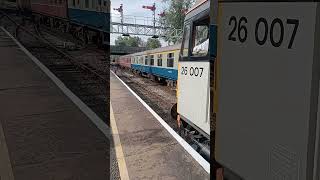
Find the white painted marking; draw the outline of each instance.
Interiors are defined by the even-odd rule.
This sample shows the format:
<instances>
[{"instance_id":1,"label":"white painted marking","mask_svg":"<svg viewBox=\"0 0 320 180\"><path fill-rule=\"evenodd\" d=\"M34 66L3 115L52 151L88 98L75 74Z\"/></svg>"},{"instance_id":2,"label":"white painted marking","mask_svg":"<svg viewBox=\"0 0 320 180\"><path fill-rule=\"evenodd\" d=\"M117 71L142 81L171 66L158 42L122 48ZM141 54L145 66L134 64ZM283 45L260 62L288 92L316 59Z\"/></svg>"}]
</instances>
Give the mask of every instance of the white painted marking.
<instances>
[{"instance_id":1,"label":"white painted marking","mask_svg":"<svg viewBox=\"0 0 320 180\"><path fill-rule=\"evenodd\" d=\"M110 71L110 72L114 74L117 78L142 104L160 123L179 143L200 165L205 169L205 171L209 173L210 175L210 163L208 162L196 151L180 136L166 123L163 119L144 102L138 95L117 76L114 72Z\"/></svg>"},{"instance_id":2,"label":"white painted marking","mask_svg":"<svg viewBox=\"0 0 320 180\"><path fill-rule=\"evenodd\" d=\"M127 168L123 151L121 143L117 126L113 111L111 101L110 104L110 124L111 126L113 139L115 148L118 165L119 169L120 175L121 180L129 180L129 177Z\"/></svg>"},{"instance_id":3,"label":"white painted marking","mask_svg":"<svg viewBox=\"0 0 320 180\"><path fill-rule=\"evenodd\" d=\"M67 97L69 97L74 104L90 119L105 136L109 139L110 139L111 134L110 127L106 124L105 124L101 118L97 116L95 112L94 112L84 103L70 90L66 87L60 79L59 79L45 66L35 57L8 32L5 28L1 27L2 30L9 36L13 39L13 40L20 48L35 64L39 66L42 71L57 85Z\"/></svg>"}]
</instances>

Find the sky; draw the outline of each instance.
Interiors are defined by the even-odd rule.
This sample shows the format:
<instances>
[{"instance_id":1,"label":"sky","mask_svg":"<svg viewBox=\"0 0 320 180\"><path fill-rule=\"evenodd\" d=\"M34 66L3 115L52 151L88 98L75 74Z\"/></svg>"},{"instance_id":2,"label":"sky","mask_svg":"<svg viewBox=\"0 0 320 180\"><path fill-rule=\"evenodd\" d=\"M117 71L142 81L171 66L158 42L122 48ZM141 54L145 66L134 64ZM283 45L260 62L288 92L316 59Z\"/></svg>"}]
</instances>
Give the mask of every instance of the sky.
<instances>
[{"instance_id":1,"label":"sky","mask_svg":"<svg viewBox=\"0 0 320 180\"><path fill-rule=\"evenodd\" d=\"M120 4L123 4L124 14L125 17L133 16L137 16L138 21L136 22L141 23L151 23L152 21L152 12L151 10L143 9L142 6L144 5L148 6L152 6L154 2L155 4L156 2L156 15L161 13L165 7L165 3L162 2L162 0L111 0L111 7L112 21L115 21L119 22L120 20L120 14L116 11L112 9L116 8L120 8ZM111 44L114 44L114 40L121 34L111 34ZM139 36L145 41L146 41L148 37L144 36ZM165 42L161 41L162 45L165 45Z\"/></svg>"}]
</instances>

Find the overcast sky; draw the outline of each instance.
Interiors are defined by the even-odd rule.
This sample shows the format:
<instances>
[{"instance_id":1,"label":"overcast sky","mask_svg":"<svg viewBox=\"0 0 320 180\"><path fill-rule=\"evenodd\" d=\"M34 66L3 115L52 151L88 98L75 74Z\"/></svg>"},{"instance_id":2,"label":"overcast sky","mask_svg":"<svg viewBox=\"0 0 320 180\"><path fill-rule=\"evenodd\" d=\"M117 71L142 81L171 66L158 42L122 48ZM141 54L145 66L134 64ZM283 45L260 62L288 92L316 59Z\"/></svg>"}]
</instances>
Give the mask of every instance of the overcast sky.
<instances>
[{"instance_id":1,"label":"overcast sky","mask_svg":"<svg viewBox=\"0 0 320 180\"><path fill-rule=\"evenodd\" d=\"M113 10L115 8L119 8L121 3L122 5L123 3L124 15L125 16L127 17L132 16L138 16L138 23L152 23L152 12L151 10L143 9L142 6L144 5L148 6L152 6L154 2L155 4L156 2L156 15L161 13L162 12L165 5L161 0L111 0L111 7L112 21L120 21L119 14L117 11ZM111 34L111 44L114 44L114 40L121 34ZM148 37L143 36L140 36L145 42ZM127 22L131 20L127 18ZM162 42L163 46L166 43Z\"/></svg>"}]
</instances>

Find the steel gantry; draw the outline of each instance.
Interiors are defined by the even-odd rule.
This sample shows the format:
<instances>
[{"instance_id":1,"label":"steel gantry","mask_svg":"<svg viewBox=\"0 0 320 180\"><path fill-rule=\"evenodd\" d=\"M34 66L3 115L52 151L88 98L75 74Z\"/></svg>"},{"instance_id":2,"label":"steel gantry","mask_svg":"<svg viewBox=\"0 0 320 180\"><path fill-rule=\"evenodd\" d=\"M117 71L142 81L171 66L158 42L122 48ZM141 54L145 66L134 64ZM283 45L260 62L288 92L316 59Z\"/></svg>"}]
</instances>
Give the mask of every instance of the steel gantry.
<instances>
[{"instance_id":1,"label":"steel gantry","mask_svg":"<svg viewBox=\"0 0 320 180\"><path fill-rule=\"evenodd\" d=\"M125 16L123 13L123 5L121 4L122 5L118 8L113 8L120 13L118 14L111 14L111 30L110 28L111 33L120 34L127 36L132 35L140 35L156 37L166 37L166 39L181 39L182 37L183 30L181 29L177 29L170 27L166 27L155 18L155 4L152 5L154 6L143 6L143 8L153 11L153 17L129 16Z\"/></svg>"}]
</instances>

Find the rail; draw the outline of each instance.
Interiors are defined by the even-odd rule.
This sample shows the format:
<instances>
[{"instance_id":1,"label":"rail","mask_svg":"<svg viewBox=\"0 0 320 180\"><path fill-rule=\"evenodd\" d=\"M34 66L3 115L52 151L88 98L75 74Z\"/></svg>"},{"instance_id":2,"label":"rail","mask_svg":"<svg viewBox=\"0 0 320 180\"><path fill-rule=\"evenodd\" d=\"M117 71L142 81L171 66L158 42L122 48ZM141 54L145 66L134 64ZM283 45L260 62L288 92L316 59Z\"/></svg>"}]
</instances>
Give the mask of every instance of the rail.
<instances>
[{"instance_id":1,"label":"rail","mask_svg":"<svg viewBox=\"0 0 320 180\"><path fill-rule=\"evenodd\" d=\"M68 54L62 51L53 45L40 35L38 30L39 29L35 28L38 32L36 33L39 35L36 35L25 28L21 25L19 24L8 15L5 12L1 11L2 17L1 15L0 20L5 17L16 26L16 31L15 36L17 36L17 33L18 29L21 29L30 35L38 40L42 41L44 43L54 50L62 55L67 58L70 62L79 67L83 70L88 71L100 79L107 82L109 81L105 78L100 74L99 74L90 68L90 67L79 62L74 58Z\"/></svg>"}]
</instances>

